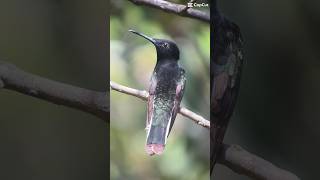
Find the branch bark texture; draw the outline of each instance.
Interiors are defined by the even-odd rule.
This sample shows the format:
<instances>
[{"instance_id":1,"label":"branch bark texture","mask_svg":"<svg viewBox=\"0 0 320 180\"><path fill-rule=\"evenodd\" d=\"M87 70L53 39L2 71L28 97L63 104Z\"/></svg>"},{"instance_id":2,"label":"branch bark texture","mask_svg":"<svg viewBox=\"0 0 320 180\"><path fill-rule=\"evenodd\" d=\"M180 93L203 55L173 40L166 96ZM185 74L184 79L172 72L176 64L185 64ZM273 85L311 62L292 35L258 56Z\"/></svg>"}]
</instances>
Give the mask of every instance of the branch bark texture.
<instances>
[{"instance_id":1,"label":"branch bark texture","mask_svg":"<svg viewBox=\"0 0 320 180\"><path fill-rule=\"evenodd\" d=\"M163 11L176 14L180 16L193 18L205 22L210 23L210 15L205 12L191 8L189 8L185 5L177 4L173 3L163 0L128 0L137 5L143 5L158 9L163 10Z\"/></svg>"},{"instance_id":2,"label":"branch bark texture","mask_svg":"<svg viewBox=\"0 0 320 180\"><path fill-rule=\"evenodd\" d=\"M107 122L108 117L109 113L109 96L104 92L99 92L86 89L62 83L47 79L24 71L11 64L0 61L0 89L2 88L19 92L20 93L35 97L55 104L62 105L80 110L89 113L98 117Z\"/></svg>"},{"instance_id":3,"label":"branch bark texture","mask_svg":"<svg viewBox=\"0 0 320 180\"><path fill-rule=\"evenodd\" d=\"M296 175L288 171L281 169L269 162L245 150L241 147L237 145L224 145L220 158L218 162L228 167L238 174L242 174L257 180L300 180Z\"/></svg>"}]
</instances>

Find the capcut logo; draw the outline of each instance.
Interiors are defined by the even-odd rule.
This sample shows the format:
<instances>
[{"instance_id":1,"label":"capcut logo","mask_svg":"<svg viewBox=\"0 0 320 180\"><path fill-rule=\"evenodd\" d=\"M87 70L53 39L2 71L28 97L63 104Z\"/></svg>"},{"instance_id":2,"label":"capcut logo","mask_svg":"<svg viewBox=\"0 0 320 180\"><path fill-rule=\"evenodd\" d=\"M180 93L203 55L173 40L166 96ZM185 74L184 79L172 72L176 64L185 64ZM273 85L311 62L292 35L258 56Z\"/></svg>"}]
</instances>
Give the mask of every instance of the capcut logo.
<instances>
[{"instance_id":1,"label":"capcut logo","mask_svg":"<svg viewBox=\"0 0 320 180\"><path fill-rule=\"evenodd\" d=\"M187 3L187 7L191 8L192 6L193 8L193 3Z\"/></svg>"},{"instance_id":2,"label":"capcut logo","mask_svg":"<svg viewBox=\"0 0 320 180\"><path fill-rule=\"evenodd\" d=\"M191 8L194 7L199 7L197 8L202 7L209 7L209 4L207 3L187 3L187 7Z\"/></svg>"}]
</instances>

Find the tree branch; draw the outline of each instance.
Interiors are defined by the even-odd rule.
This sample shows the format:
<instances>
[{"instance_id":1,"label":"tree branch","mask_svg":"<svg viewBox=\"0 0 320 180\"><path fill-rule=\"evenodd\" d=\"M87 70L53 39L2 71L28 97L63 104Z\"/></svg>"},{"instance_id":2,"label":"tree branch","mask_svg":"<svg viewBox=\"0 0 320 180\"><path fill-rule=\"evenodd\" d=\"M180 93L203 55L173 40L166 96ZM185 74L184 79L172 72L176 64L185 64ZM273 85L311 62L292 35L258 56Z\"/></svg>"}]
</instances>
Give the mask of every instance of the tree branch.
<instances>
[{"instance_id":1,"label":"tree branch","mask_svg":"<svg viewBox=\"0 0 320 180\"><path fill-rule=\"evenodd\" d=\"M285 170L281 169L277 167L271 163L257 156L246 151L238 145L224 145L220 156L219 163L224 165L228 167L237 173L245 175L249 177L260 180L300 180L297 176ZM139 98L146 101L149 95L147 91L143 91L124 86L111 81L110 82L110 89ZM180 107L180 114L190 119L200 125L206 128L210 129L210 122L201 116L183 107Z\"/></svg>"},{"instance_id":2,"label":"tree branch","mask_svg":"<svg viewBox=\"0 0 320 180\"><path fill-rule=\"evenodd\" d=\"M110 81L110 88L113 90L123 93L133 96L137 97L145 101L147 101L147 99L149 95L147 91L143 91L131 88L118 84L114 82ZM210 129L210 121L207 120L201 116L183 107L180 107L179 113L184 116L190 119L201 126L206 127L204 128Z\"/></svg>"},{"instance_id":3,"label":"tree branch","mask_svg":"<svg viewBox=\"0 0 320 180\"><path fill-rule=\"evenodd\" d=\"M242 174L257 180L300 180L297 176L290 172L279 168L267 161L253 154L246 151L238 145L224 145L222 152L219 158L218 162L228 167L238 174Z\"/></svg>"},{"instance_id":4,"label":"tree branch","mask_svg":"<svg viewBox=\"0 0 320 180\"><path fill-rule=\"evenodd\" d=\"M199 10L193 9L194 8L189 8L185 5L177 4L173 3L163 0L128 0L137 5L143 5L158 9L160 9L166 12L173 13L184 17L188 17L200 20L204 22L210 23L210 15L206 13Z\"/></svg>"},{"instance_id":5,"label":"tree branch","mask_svg":"<svg viewBox=\"0 0 320 180\"><path fill-rule=\"evenodd\" d=\"M98 117L107 122L108 117L109 113L109 97L106 92L99 92L85 89L54 81L35 75L25 72L17 68L16 66L0 61L0 89L3 88L15 91L47 101L55 104L62 105L80 110L89 113Z\"/></svg>"}]
</instances>

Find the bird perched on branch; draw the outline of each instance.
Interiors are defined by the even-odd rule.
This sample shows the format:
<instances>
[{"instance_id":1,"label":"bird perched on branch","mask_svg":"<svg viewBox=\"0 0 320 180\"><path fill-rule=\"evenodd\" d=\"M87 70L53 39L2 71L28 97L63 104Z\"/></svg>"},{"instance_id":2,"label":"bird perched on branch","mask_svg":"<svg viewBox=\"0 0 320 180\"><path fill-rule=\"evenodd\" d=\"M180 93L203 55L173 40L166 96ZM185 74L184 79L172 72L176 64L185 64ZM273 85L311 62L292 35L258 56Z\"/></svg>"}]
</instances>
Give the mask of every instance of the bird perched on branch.
<instances>
[{"instance_id":1,"label":"bird perched on branch","mask_svg":"<svg viewBox=\"0 0 320 180\"><path fill-rule=\"evenodd\" d=\"M222 147L223 140L228 124L230 118L233 112L238 94L240 83L241 70L243 62L243 54L242 50L243 42L239 27L218 12L215 0L214 0L211 15L213 21L211 29L213 30L211 35L213 48L213 52L210 65L211 71L210 75L211 77L211 118L210 141L210 166L211 174L218 157L220 151Z\"/></svg>"},{"instance_id":2,"label":"bird perched on branch","mask_svg":"<svg viewBox=\"0 0 320 180\"><path fill-rule=\"evenodd\" d=\"M176 44L172 41L152 38L133 30L128 30L142 37L153 43L156 48L157 56L157 62L151 78L151 83L149 87L149 92L147 112L147 118L146 127L147 133L146 152L150 155L158 154L159 155L163 153L166 142L178 112L183 95L186 79L184 69L180 67L178 63L179 57L179 50Z\"/></svg>"}]
</instances>

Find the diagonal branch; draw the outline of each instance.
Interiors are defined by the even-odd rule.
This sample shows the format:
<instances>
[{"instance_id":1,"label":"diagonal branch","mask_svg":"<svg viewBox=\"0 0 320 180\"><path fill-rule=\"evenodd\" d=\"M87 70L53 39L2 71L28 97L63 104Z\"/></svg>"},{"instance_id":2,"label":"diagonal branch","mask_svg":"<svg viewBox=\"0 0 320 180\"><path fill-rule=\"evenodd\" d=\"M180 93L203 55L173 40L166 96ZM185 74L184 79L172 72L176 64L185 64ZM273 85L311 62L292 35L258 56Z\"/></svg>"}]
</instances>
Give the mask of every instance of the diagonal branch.
<instances>
[{"instance_id":1,"label":"diagonal branch","mask_svg":"<svg viewBox=\"0 0 320 180\"><path fill-rule=\"evenodd\" d=\"M281 169L277 167L271 163L253 154L246 151L238 145L224 145L220 156L219 163L224 165L228 167L237 173L246 175L255 179L262 180L300 180L297 176L288 171ZM110 89L139 98L146 101L148 97L148 91L139 90L124 86L111 81L110 82ZM201 116L183 107L180 107L180 114L192 120L198 124L206 128L210 129L210 121L206 120Z\"/></svg>"},{"instance_id":2,"label":"diagonal branch","mask_svg":"<svg viewBox=\"0 0 320 180\"><path fill-rule=\"evenodd\" d=\"M80 110L89 113L98 117L107 122L108 117L109 113L109 98L105 92L99 92L86 89L58 82L51 80L20 70L16 66L0 61L0 89L3 88L15 91L47 101L55 104L62 105Z\"/></svg>"},{"instance_id":3,"label":"diagonal branch","mask_svg":"<svg viewBox=\"0 0 320 180\"><path fill-rule=\"evenodd\" d=\"M151 7L158 9L160 9L166 12L173 13L184 17L188 17L200 20L204 22L210 23L210 15L205 12L191 8L189 8L185 5L177 4L173 3L163 0L128 0L137 5L143 5Z\"/></svg>"},{"instance_id":4,"label":"diagonal branch","mask_svg":"<svg viewBox=\"0 0 320 180\"><path fill-rule=\"evenodd\" d=\"M147 91L143 91L131 88L118 84L114 82L110 81L110 88L119 92L134 96L146 101L149 95ZM210 129L210 121L207 120L200 115L197 114L183 107L180 107L179 113L184 116L190 119L196 123L208 129Z\"/></svg>"},{"instance_id":5,"label":"diagonal branch","mask_svg":"<svg viewBox=\"0 0 320 180\"><path fill-rule=\"evenodd\" d=\"M281 169L269 162L245 150L241 147L237 145L224 145L220 156L218 162L228 167L238 174L242 174L257 180L301 180L296 175L286 170Z\"/></svg>"}]
</instances>

